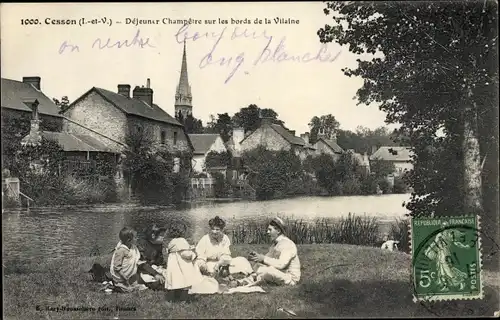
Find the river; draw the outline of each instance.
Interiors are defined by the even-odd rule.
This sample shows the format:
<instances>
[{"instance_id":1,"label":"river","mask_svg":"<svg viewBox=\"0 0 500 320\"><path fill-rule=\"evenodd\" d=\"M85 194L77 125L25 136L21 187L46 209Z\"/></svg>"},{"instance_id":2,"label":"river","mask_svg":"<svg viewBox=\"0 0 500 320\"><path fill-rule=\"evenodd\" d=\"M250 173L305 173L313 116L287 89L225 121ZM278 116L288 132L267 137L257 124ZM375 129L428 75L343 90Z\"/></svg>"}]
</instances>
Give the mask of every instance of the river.
<instances>
[{"instance_id":1,"label":"river","mask_svg":"<svg viewBox=\"0 0 500 320\"><path fill-rule=\"evenodd\" d=\"M393 221L408 212L401 204L409 199L410 194L392 194L394 195L337 197L304 197L260 202L254 201L192 203L182 208L141 207L122 205L105 205L101 206L41 209L26 211L5 211L2 216L3 258L4 265L10 262L39 261L88 255L97 250L102 254L111 251L118 241L118 233L123 226L128 225L140 231L152 223L164 225L181 222L188 226L188 239L195 242L208 231L208 219L218 215L226 220L228 230L243 222L276 216L308 220L319 218L339 218L351 213L376 217L383 221Z\"/></svg>"}]
</instances>

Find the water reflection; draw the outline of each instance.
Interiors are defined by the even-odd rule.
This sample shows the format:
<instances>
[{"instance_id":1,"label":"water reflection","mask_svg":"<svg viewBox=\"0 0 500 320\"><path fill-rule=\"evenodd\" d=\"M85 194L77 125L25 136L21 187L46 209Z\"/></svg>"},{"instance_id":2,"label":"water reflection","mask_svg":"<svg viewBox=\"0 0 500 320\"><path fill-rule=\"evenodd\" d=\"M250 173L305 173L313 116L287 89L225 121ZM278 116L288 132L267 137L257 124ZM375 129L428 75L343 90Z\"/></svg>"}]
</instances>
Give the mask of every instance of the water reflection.
<instances>
[{"instance_id":1,"label":"water reflection","mask_svg":"<svg viewBox=\"0 0 500 320\"><path fill-rule=\"evenodd\" d=\"M378 217L383 220L392 220L396 217L402 217L407 211L402 206L402 202L409 200L409 195L387 195L385 196L350 197L312 197L256 202L208 203L195 204L182 208L135 208L124 205L105 206L82 208L69 208L49 209L27 212L5 212L2 217L3 225L3 254L4 264L17 260L47 260L88 255L109 253L117 243L119 230L126 225L133 227L140 233L149 225L154 223L168 227L174 224L183 223L187 229L186 239L194 245L208 230L208 220L216 215L226 220L228 234L240 223L253 220L264 219L277 215L308 220L319 218L333 218L345 216L350 212L361 215L365 214Z\"/></svg>"}]
</instances>

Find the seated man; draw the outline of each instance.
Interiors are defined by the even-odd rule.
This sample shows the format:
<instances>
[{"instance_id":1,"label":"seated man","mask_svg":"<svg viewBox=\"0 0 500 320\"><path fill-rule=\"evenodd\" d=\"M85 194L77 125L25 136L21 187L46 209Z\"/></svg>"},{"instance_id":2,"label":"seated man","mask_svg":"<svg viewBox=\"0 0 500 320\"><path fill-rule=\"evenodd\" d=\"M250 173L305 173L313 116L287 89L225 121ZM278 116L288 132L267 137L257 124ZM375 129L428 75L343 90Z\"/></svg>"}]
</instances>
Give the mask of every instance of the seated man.
<instances>
[{"instance_id":1,"label":"seated man","mask_svg":"<svg viewBox=\"0 0 500 320\"><path fill-rule=\"evenodd\" d=\"M166 228L160 228L156 225L152 225L146 229L144 237L139 239L137 244L140 254L140 259L138 267L138 271L146 284L150 289L163 290L165 279L163 275L152 267L154 265L159 267L164 265L163 252L162 254L163 241L166 230ZM147 281L146 278L154 278L154 281Z\"/></svg>"},{"instance_id":2,"label":"seated man","mask_svg":"<svg viewBox=\"0 0 500 320\"><path fill-rule=\"evenodd\" d=\"M238 285L250 285L254 283L266 282L281 285L295 285L300 281L301 273L301 267L295 243L284 235L285 231L285 226L283 222L280 218L273 218L269 224L267 232L273 243L270 248L268 253L264 255L253 252L250 255L249 260L256 262L253 268L255 272L243 280L239 281Z\"/></svg>"}]
</instances>

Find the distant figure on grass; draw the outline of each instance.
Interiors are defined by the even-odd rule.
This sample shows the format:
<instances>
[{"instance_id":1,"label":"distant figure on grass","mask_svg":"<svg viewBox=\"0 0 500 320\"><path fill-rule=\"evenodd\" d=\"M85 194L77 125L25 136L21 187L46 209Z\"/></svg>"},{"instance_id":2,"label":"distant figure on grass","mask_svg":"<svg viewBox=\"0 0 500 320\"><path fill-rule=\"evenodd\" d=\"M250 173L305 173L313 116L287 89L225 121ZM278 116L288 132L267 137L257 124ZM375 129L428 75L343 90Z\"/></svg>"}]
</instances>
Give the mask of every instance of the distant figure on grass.
<instances>
[{"instance_id":1,"label":"distant figure on grass","mask_svg":"<svg viewBox=\"0 0 500 320\"><path fill-rule=\"evenodd\" d=\"M390 238L388 234L385 234L383 240L384 242L382 243L381 248L383 250L394 251L398 251L398 247L399 241L394 240Z\"/></svg>"},{"instance_id":2,"label":"distant figure on grass","mask_svg":"<svg viewBox=\"0 0 500 320\"><path fill-rule=\"evenodd\" d=\"M194 246L190 246L186 239L183 237L185 232L176 226L171 229L169 233L169 237L172 238L166 247L166 251L168 255L166 271L165 272L165 287L169 292L171 296L174 300L186 300L192 286L200 283L203 279L201 274L195 265L194 262L196 255L194 251Z\"/></svg>"},{"instance_id":3,"label":"distant figure on grass","mask_svg":"<svg viewBox=\"0 0 500 320\"><path fill-rule=\"evenodd\" d=\"M248 260L244 257L238 257L232 258L230 248L231 243L229 237L224 232L226 224L224 220L217 216L209 220L210 232L201 238L196 247L197 258L196 263L201 273L208 276L213 277L219 272L231 274L241 273L248 276L253 270Z\"/></svg>"},{"instance_id":4,"label":"distant figure on grass","mask_svg":"<svg viewBox=\"0 0 500 320\"><path fill-rule=\"evenodd\" d=\"M253 267L255 272L245 279L238 281L238 285L252 285L263 282L271 283L279 285L295 285L300 281L301 273L301 267L296 245L292 240L285 236L286 227L281 218L273 218L269 224L267 232L273 242L268 253L264 255L254 252L250 253L249 260L255 263Z\"/></svg>"},{"instance_id":5,"label":"distant figure on grass","mask_svg":"<svg viewBox=\"0 0 500 320\"><path fill-rule=\"evenodd\" d=\"M142 279L148 288L156 290L163 290L164 288L165 279L159 267L164 266L163 249L163 244L166 228L157 226L155 223L146 229L144 237L138 240L137 246L140 252L140 258L138 270Z\"/></svg>"},{"instance_id":6,"label":"distant figure on grass","mask_svg":"<svg viewBox=\"0 0 500 320\"><path fill-rule=\"evenodd\" d=\"M123 292L141 291L148 288L145 285L140 283L140 278L138 272L138 263L140 258L140 254L136 244L137 239L135 230L125 226L119 233L119 238L120 240L115 248L111 261L110 270L115 290Z\"/></svg>"}]
</instances>

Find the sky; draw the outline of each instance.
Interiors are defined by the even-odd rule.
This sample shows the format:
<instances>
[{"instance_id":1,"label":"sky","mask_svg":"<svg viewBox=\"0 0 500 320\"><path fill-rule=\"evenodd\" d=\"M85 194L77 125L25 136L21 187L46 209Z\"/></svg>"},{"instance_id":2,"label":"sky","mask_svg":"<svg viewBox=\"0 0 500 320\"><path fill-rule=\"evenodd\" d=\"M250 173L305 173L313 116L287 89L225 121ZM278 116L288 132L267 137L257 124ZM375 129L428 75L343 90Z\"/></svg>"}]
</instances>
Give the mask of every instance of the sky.
<instances>
[{"instance_id":1,"label":"sky","mask_svg":"<svg viewBox=\"0 0 500 320\"><path fill-rule=\"evenodd\" d=\"M358 125L374 129L384 124L385 114L375 105L356 105L355 94L364 82L359 78L349 78L340 70L345 67L356 67L357 56L335 43L321 45L316 31L332 20L322 12L325 6L322 2L234 3L141 3L1 4L1 77L21 81L23 76L41 76L41 90L50 98L66 96L73 101L94 86L117 92L117 84L144 85L150 79L154 102L170 114L174 114L174 96L179 79L184 39L186 44L189 79L193 97L193 115L206 124L211 114L226 113L232 115L251 104L274 109L288 128L300 134L309 130L308 123L313 116L332 114L340 123L342 129L354 130ZM191 25L175 24L176 20L193 19ZM68 19L76 19L77 25L57 24ZM295 24L276 23L279 19L299 21ZM158 22L158 24L133 24L136 20ZM126 40L128 45L116 46ZM80 26L83 17L86 23Z\"/></svg>"}]
</instances>

